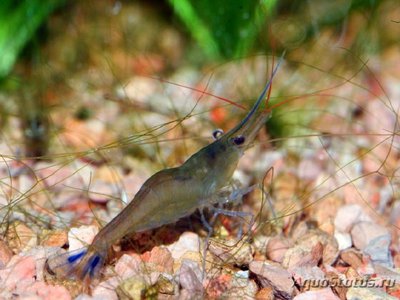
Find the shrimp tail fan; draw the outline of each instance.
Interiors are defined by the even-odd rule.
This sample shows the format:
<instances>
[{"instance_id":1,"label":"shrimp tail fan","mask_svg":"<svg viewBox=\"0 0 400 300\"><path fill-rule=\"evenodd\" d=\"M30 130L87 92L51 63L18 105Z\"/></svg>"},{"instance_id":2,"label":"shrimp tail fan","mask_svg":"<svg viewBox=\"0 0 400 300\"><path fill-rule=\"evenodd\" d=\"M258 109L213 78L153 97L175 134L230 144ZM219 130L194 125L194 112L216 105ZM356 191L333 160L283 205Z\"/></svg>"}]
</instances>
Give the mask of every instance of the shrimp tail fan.
<instances>
[{"instance_id":1,"label":"shrimp tail fan","mask_svg":"<svg viewBox=\"0 0 400 300\"><path fill-rule=\"evenodd\" d=\"M49 273L54 275L59 278L73 278L81 280L89 279L90 280L98 276L101 268L105 261L107 253L106 249L95 247L93 245L83 248L70 252L54 255L49 258L46 263L46 267Z\"/></svg>"}]
</instances>

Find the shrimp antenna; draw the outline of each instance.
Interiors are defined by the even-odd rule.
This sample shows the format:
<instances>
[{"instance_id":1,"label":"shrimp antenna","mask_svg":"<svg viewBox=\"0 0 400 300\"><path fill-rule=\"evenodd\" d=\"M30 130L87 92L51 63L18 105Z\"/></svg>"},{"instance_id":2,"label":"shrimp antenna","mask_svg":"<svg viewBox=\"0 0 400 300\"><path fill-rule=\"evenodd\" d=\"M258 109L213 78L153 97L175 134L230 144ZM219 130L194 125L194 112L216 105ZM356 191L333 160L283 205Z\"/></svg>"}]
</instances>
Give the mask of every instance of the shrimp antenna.
<instances>
[{"instance_id":1,"label":"shrimp antenna","mask_svg":"<svg viewBox=\"0 0 400 300\"><path fill-rule=\"evenodd\" d=\"M286 53L286 49L281 56L276 66L273 71L269 80L265 86L261 94L257 100L253 107L242 121L236 126L235 131L243 127L257 110L259 107L266 94L270 87L272 83L272 81L278 70L280 65L281 64Z\"/></svg>"}]
</instances>

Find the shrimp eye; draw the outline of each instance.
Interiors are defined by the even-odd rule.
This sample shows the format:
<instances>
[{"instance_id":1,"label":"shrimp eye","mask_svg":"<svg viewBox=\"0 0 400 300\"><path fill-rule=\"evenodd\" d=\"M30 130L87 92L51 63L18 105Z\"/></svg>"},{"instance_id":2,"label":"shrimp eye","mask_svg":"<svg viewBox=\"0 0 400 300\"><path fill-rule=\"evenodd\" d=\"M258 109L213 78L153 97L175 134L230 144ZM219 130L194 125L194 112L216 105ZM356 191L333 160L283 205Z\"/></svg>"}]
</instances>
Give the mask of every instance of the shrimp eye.
<instances>
[{"instance_id":1,"label":"shrimp eye","mask_svg":"<svg viewBox=\"0 0 400 300\"><path fill-rule=\"evenodd\" d=\"M235 145L239 145L238 146L243 144L245 141L245 137L241 135L238 135L240 136L236 136L233 140L233 142Z\"/></svg>"},{"instance_id":2,"label":"shrimp eye","mask_svg":"<svg viewBox=\"0 0 400 300\"><path fill-rule=\"evenodd\" d=\"M224 131L221 129L218 129L214 130L212 134L214 139L217 140L224 134Z\"/></svg>"}]
</instances>

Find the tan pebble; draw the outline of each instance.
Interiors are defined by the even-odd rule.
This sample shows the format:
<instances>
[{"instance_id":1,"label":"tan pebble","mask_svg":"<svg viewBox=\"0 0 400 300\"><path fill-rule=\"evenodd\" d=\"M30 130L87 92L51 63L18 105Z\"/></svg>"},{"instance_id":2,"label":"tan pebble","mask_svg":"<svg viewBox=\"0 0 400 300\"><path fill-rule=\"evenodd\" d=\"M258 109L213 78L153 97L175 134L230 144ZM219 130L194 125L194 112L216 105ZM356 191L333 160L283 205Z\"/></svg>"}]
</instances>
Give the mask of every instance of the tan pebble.
<instances>
[{"instance_id":1,"label":"tan pebble","mask_svg":"<svg viewBox=\"0 0 400 300\"><path fill-rule=\"evenodd\" d=\"M294 247L289 249L285 254L284 260L283 260L282 264L286 269L292 270L298 267L313 266L317 266L319 262L322 257L323 251L323 245L319 242L313 243L308 244L310 245L300 244Z\"/></svg>"},{"instance_id":2,"label":"tan pebble","mask_svg":"<svg viewBox=\"0 0 400 300\"><path fill-rule=\"evenodd\" d=\"M267 246L269 242L272 237L268 237L264 235L258 235L253 238L253 242L252 245L254 246L256 253L260 253L264 254L266 252Z\"/></svg>"},{"instance_id":3,"label":"tan pebble","mask_svg":"<svg viewBox=\"0 0 400 300\"><path fill-rule=\"evenodd\" d=\"M350 233L344 233L340 231L336 230L335 229L334 236L338 244L338 250L344 250L349 248L352 247L352 241Z\"/></svg>"},{"instance_id":4,"label":"tan pebble","mask_svg":"<svg viewBox=\"0 0 400 300\"><path fill-rule=\"evenodd\" d=\"M93 201L93 202L102 204L106 203L114 196L115 192L115 187L111 184L102 180L97 179L89 186L88 193L89 198Z\"/></svg>"},{"instance_id":5,"label":"tan pebble","mask_svg":"<svg viewBox=\"0 0 400 300\"><path fill-rule=\"evenodd\" d=\"M36 275L36 263L33 257L31 256L22 257L17 255L12 258L9 262L5 269L1 273L2 283L2 287L6 290L12 290L16 288L20 282L31 282Z\"/></svg>"},{"instance_id":6,"label":"tan pebble","mask_svg":"<svg viewBox=\"0 0 400 300\"><path fill-rule=\"evenodd\" d=\"M249 300L254 299L258 289L257 285L254 280L251 280L247 278L242 278L244 277L234 275L231 279L229 285L229 289L225 292L221 298L224 299L244 299Z\"/></svg>"},{"instance_id":7,"label":"tan pebble","mask_svg":"<svg viewBox=\"0 0 400 300\"><path fill-rule=\"evenodd\" d=\"M50 190L60 191L65 188L65 185L69 185L70 180L74 173L74 170L69 166L64 166L61 168L53 163L45 162L40 162L35 165L35 173L37 177L43 180L46 185L46 189L52 189Z\"/></svg>"},{"instance_id":8,"label":"tan pebble","mask_svg":"<svg viewBox=\"0 0 400 300\"><path fill-rule=\"evenodd\" d=\"M68 243L68 236L66 231L58 230L43 230L42 235L42 239L40 243L41 245L51 247L61 247Z\"/></svg>"},{"instance_id":9,"label":"tan pebble","mask_svg":"<svg viewBox=\"0 0 400 300\"><path fill-rule=\"evenodd\" d=\"M223 240L211 239L209 246L209 251L218 258L225 263L229 263L239 265L247 265L253 260L254 248L248 243L243 240L239 241L231 240Z\"/></svg>"},{"instance_id":10,"label":"tan pebble","mask_svg":"<svg viewBox=\"0 0 400 300\"><path fill-rule=\"evenodd\" d=\"M258 261L262 261L268 258L266 256L265 254L257 253L257 251L253 257L253 260Z\"/></svg>"},{"instance_id":11,"label":"tan pebble","mask_svg":"<svg viewBox=\"0 0 400 300\"><path fill-rule=\"evenodd\" d=\"M296 241L300 239L309 232L309 227L305 221L302 221L298 223L293 229L291 237L293 241Z\"/></svg>"},{"instance_id":12,"label":"tan pebble","mask_svg":"<svg viewBox=\"0 0 400 300\"><path fill-rule=\"evenodd\" d=\"M61 140L68 145L72 146L78 151L82 150L86 150L92 147L96 147L102 144L104 144L106 139L104 123L98 120L90 120L84 122L71 118L65 120L64 126L69 129L64 131L60 135Z\"/></svg>"},{"instance_id":13,"label":"tan pebble","mask_svg":"<svg viewBox=\"0 0 400 300\"><path fill-rule=\"evenodd\" d=\"M340 207L338 210L334 221L335 229L344 232L350 232L355 224L361 221L367 221L371 218L366 214L361 206L357 204L350 204Z\"/></svg>"},{"instance_id":14,"label":"tan pebble","mask_svg":"<svg viewBox=\"0 0 400 300\"><path fill-rule=\"evenodd\" d=\"M350 267L349 267L346 272L345 274L347 279L355 279L360 278L360 276L356 270L354 268Z\"/></svg>"},{"instance_id":15,"label":"tan pebble","mask_svg":"<svg viewBox=\"0 0 400 300\"><path fill-rule=\"evenodd\" d=\"M10 247L14 253L18 253L27 247L34 247L37 243L37 235L33 231L33 230L23 223L19 221L14 221L9 227L7 232L6 239L8 242Z\"/></svg>"},{"instance_id":16,"label":"tan pebble","mask_svg":"<svg viewBox=\"0 0 400 300\"><path fill-rule=\"evenodd\" d=\"M121 184L124 188L124 192L126 193L128 199L132 199L139 190L147 178L151 176L147 170L147 172L142 170L138 171L136 171L124 176L122 180Z\"/></svg>"},{"instance_id":17,"label":"tan pebble","mask_svg":"<svg viewBox=\"0 0 400 300\"><path fill-rule=\"evenodd\" d=\"M155 247L146 255L150 256L146 260L146 262L153 263L158 271L162 272L171 273L173 272L173 260L171 254L167 248L161 247Z\"/></svg>"},{"instance_id":18,"label":"tan pebble","mask_svg":"<svg viewBox=\"0 0 400 300\"><path fill-rule=\"evenodd\" d=\"M315 159L307 158L301 160L298 167L298 176L303 180L310 181L315 180L322 171L321 164L317 161Z\"/></svg>"},{"instance_id":19,"label":"tan pebble","mask_svg":"<svg viewBox=\"0 0 400 300\"><path fill-rule=\"evenodd\" d=\"M200 266L201 266L203 261L201 252L197 251L196 252L192 251L187 251L178 259L173 260L173 272L176 273L181 267L183 261L186 260L190 260L195 262ZM207 269L212 265L207 262L212 261L209 251L207 252L207 256L206 269Z\"/></svg>"},{"instance_id":20,"label":"tan pebble","mask_svg":"<svg viewBox=\"0 0 400 300\"><path fill-rule=\"evenodd\" d=\"M281 236L278 236L271 238L268 243L266 249L266 254L269 259L276 262L282 262L285 254L288 249L293 246L293 242L289 239Z\"/></svg>"},{"instance_id":21,"label":"tan pebble","mask_svg":"<svg viewBox=\"0 0 400 300\"><path fill-rule=\"evenodd\" d=\"M192 261L188 260L184 260L181 266L179 273L179 282L183 289L185 289L194 292L199 292L203 291L202 278L202 271L200 270L200 266L196 263Z\"/></svg>"},{"instance_id":22,"label":"tan pebble","mask_svg":"<svg viewBox=\"0 0 400 300\"><path fill-rule=\"evenodd\" d=\"M73 227L69 229L68 235L69 247L69 251L73 251L80 248L85 247L91 243L96 235L100 229L96 226L92 225L83 225L79 227Z\"/></svg>"},{"instance_id":23,"label":"tan pebble","mask_svg":"<svg viewBox=\"0 0 400 300\"><path fill-rule=\"evenodd\" d=\"M267 287L263 288L256 294L255 299L258 300L273 300L275 299L274 294L273 288L271 287Z\"/></svg>"},{"instance_id":24,"label":"tan pebble","mask_svg":"<svg viewBox=\"0 0 400 300\"><path fill-rule=\"evenodd\" d=\"M330 283L332 290L341 300L345 300L346 298L347 288L342 285L338 284L340 279L340 278L338 275L338 274L331 272L327 272L326 274L326 278Z\"/></svg>"},{"instance_id":25,"label":"tan pebble","mask_svg":"<svg viewBox=\"0 0 400 300\"><path fill-rule=\"evenodd\" d=\"M327 219L326 222L324 222L320 223L318 227L320 229L328 234L333 235L335 231L335 228L333 223L333 219Z\"/></svg>"},{"instance_id":26,"label":"tan pebble","mask_svg":"<svg viewBox=\"0 0 400 300\"><path fill-rule=\"evenodd\" d=\"M340 255L341 259L353 268L356 269L357 269L363 264L362 260L362 256L355 251L355 249L350 249L343 251Z\"/></svg>"},{"instance_id":27,"label":"tan pebble","mask_svg":"<svg viewBox=\"0 0 400 300\"><path fill-rule=\"evenodd\" d=\"M298 284L298 287L299 285L301 291L307 290L318 289L322 287L318 286L314 286L310 280L322 280L325 278L325 274L319 267L315 266L301 266L303 267L298 267L292 270L291 269L291 274L294 279Z\"/></svg>"},{"instance_id":28,"label":"tan pebble","mask_svg":"<svg viewBox=\"0 0 400 300\"><path fill-rule=\"evenodd\" d=\"M226 274L221 274L212 278L206 285L207 289L207 296L212 299L216 299L225 298L225 293L229 291L231 287L230 282L231 284L232 276L233 275L229 274L224 273Z\"/></svg>"},{"instance_id":29,"label":"tan pebble","mask_svg":"<svg viewBox=\"0 0 400 300\"><path fill-rule=\"evenodd\" d=\"M171 254L174 259L178 259L185 254L185 252L189 251L198 252L200 248L201 241L198 235L192 232L185 232L180 236L179 240L174 243L167 246L167 247Z\"/></svg>"},{"instance_id":30,"label":"tan pebble","mask_svg":"<svg viewBox=\"0 0 400 300\"><path fill-rule=\"evenodd\" d=\"M199 292L195 292L184 289L181 289L179 292L179 300L200 300L204 299L204 296L203 291Z\"/></svg>"},{"instance_id":31,"label":"tan pebble","mask_svg":"<svg viewBox=\"0 0 400 300\"><path fill-rule=\"evenodd\" d=\"M35 193L35 188L37 181L35 181L33 177L29 175L25 174L21 174L17 179L16 185L14 188L20 193L29 195L31 193Z\"/></svg>"},{"instance_id":32,"label":"tan pebble","mask_svg":"<svg viewBox=\"0 0 400 300\"><path fill-rule=\"evenodd\" d=\"M24 291L25 296L26 295L31 295L26 297L22 297L20 298L29 299L49 299L68 300L72 299L70 294L67 289L63 286L59 285L49 285L44 282L40 281L37 281L27 287ZM37 298L34 296L33 295L37 295Z\"/></svg>"},{"instance_id":33,"label":"tan pebble","mask_svg":"<svg viewBox=\"0 0 400 300\"><path fill-rule=\"evenodd\" d=\"M139 102L145 103L147 102L149 97L157 91L157 85L155 81L150 79L150 78L140 76L136 76L132 78L131 78L129 82L124 86L124 93L126 96Z\"/></svg>"},{"instance_id":34,"label":"tan pebble","mask_svg":"<svg viewBox=\"0 0 400 300\"><path fill-rule=\"evenodd\" d=\"M298 187L298 179L294 174L290 173L283 173L277 177L274 181L273 184L273 188L275 192L276 202L278 203L290 201L296 193L296 187Z\"/></svg>"},{"instance_id":35,"label":"tan pebble","mask_svg":"<svg viewBox=\"0 0 400 300\"><path fill-rule=\"evenodd\" d=\"M342 205L343 201L342 199L336 196L328 196L322 201L318 201L313 207L313 217L317 222L319 226L318 227L323 230L322 228L321 228L324 224L326 229L330 228L326 228L327 224L333 226L334 220L340 205ZM328 231L328 233L332 234L334 232L332 231Z\"/></svg>"},{"instance_id":36,"label":"tan pebble","mask_svg":"<svg viewBox=\"0 0 400 300\"><path fill-rule=\"evenodd\" d=\"M118 260L115 265L115 271L117 275L124 279L127 278L131 277L134 275L138 275L142 272L144 267L143 266L144 264L142 260L138 254L131 254L133 255L123 254Z\"/></svg>"},{"instance_id":37,"label":"tan pebble","mask_svg":"<svg viewBox=\"0 0 400 300\"><path fill-rule=\"evenodd\" d=\"M400 253L396 253L394 256L393 261L394 259L394 264L396 268L400 268Z\"/></svg>"},{"instance_id":38,"label":"tan pebble","mask_svg":"<svg viewBox=\"0 0 400 300\"><path fill-rule=\"evenodd\" d=\"M310 230L309 229L308 233L303 236L298 242L299 244L310 248L314 248L317 243L321 243L323 247L323 254L322 252L323 263L330 265L335 261L338 255L338 245L336 239L332 236L323 231L318 229Z\"/></svg>"},{"instance_id":39,"label":"tan pebble","mask_svg":"<svg viewBox=\"0 0 400 300\"><path fill-rule=\"evenodd\" d=\"M291 297L294 291L294 282L290 273L279 265L280 264L269 262L260 262L254 261L250 263L249 268L252 273L256 274L263 287L267 287L272 286L274 290L289 298Z\"/></svg>"},{"instance_id":40,"label":"tan pebble","mask_svg":"<svg viewBox=\"0 0 400 300\"><path fill-rule=\"evenodd\" d=\"M356 248L362 250L366 247L375 239L381 236L388 236L389 232L386 227L384 227L372 222L360 222L355 224L351 231L352 240Z\"/></svg>"},{"instance_id":41,"label":"tan pebble","mask_svg":"<svg viewBox=\"0 0 400 300\"><path fill-rule=\"evenodd\" d=\"M346 299L351 300L357 300L361 299L366 300L396 300L399 298L388 295L388 293L380 289L376 288L368 288L350 287L347 292L346 295Z\"/></svg>"},{"instance_id":42,"label":"tan pebble","mask_svg":"<svg viewBox=\"0 0 400 300\"><path fill-rule=\"evenodd\" d=\"M322 114L321 116L313 121L312 128L313 128L319 132L323 132L340 135L341 134L345 134L348 132L348 128L346 122L343 122L342 118L339 116L335 114ZM333 127L332 124L337 124Z\"/></svg>"},{"instance_id":43,"label":"tan pebble","mask_svg":"<svg viewBox=\"0 0 400 300\"><path fill-rule=\"evenodd\" d=\"M123 177L123 173L120 169L115 167L111 168L109 166L105 165L100 167L95 171L95 172L93 176L93 180L99 180L108 183L117 183L121 181Z\"/></svg>"},{"instance_id":44,"label":"tan pebble","mask_svg":"<svg viewBox=\"0 0 400 300\"><path fill-rule=\"evenodd\" d=\"M143 298L146 293L147 288L146 281L140 276L133 276L122 282L117 288L117 293L120 299L125 300L139 300L143 299Z\"/></svg>"},{"instance_id":45,"label":"tan pebble","mask_svg":"<svg viewBox=\"0 0 400 300\"><path fill-rule=\"evenodd\" d=\"M0 239L0 269L7 265L13 255L13 253L11 249L9 247L4 241Z\"/></svg>"},{"instance_id":46,"label":"tan pebble","mask_svg":"<svg viewBox=\"0 0 400 300\"><path fill-rule=\"evenodd\" d=\"M118 300L118 296L116 290L116 289L121 281L121 278L120 278L116 276L112 276L116 274L114 273L115 274L110 274L111 277L107 277L106 281L102 281L98 284L91 290L91 294L94 299Z\"/></svg>"},{"instance_id":47,"label":"tan pebble","mask_svg":"<svg viewBox=\"0 0 400 300\"><path fill-rule=\"evenodd\" d=\"M158 280L157 283L158 291L163 294L172 295L174 295L178 287L174 281L162 275L161 275Z\"/></svg>"},{"instance_id":48,"label":"tan pebble","mask_svg":"<svg viewBox=\"0 0 400 300\"><path fill-rule=\"evenodd\" d=\"M298 295L294 298L292 299L295 300L305 300L314 299L333 300L341 300L332 292L331 288L324 288L322 289L314 290L305 292Z\"/></svg>"}]
</instances>

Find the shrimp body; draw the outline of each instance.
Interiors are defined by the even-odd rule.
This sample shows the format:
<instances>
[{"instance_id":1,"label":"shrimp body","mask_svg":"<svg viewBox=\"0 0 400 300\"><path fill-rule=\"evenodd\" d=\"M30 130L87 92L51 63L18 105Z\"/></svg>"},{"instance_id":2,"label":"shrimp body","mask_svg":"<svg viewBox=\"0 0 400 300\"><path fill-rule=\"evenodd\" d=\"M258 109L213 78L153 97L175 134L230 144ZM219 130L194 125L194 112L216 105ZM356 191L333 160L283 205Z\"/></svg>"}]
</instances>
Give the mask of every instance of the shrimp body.
<instances>
[{"instance_id":1,"label":"shrimp body","mask_svg":"<svg viewBox=\"0 0 400 300\"><path fill-rule=\"evenodd\" d=\"M82 279L88 275L92 277L97 268L104 262L110 246L128 234L140 232L159 227L163 225L175 222L181 218L190 215L197 209L215 204L215 196L219 190L226 186L230 180L244 151L249 147L260 129L265 123L269 116L269 111L259 109L271 84L272 79L279 66L279 62L272 75L252 109L238 125L215 141L194 154L180 167L161 170L153 175L146 181L130 203L96 235L92 243L88 248L68 257L68 263L75 265L72 271L78 277Z\"/></svg>"}]
</instances>

